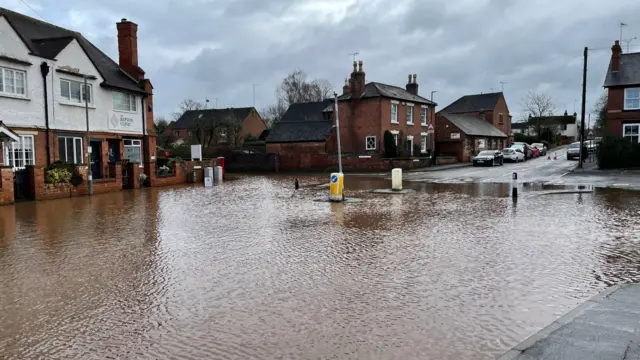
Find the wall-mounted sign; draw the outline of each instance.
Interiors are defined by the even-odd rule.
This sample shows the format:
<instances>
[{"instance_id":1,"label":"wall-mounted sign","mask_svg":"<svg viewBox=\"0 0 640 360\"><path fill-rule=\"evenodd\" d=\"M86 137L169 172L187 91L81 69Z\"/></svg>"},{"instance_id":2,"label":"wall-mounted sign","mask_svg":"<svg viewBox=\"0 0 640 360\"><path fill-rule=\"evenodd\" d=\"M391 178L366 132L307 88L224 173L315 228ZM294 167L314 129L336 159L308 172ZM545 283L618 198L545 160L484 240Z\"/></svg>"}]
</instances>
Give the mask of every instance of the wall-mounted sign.
<instances>
[{"instance_id":1,"label":"wall-mounted sign","mask_svg":"<svg viewBox=\"0 0 640 360\"><path fill-rule=\"evenodd\" d=\"M117 112L109 112L108 123L108 129L112 130L134 132L141 131L142 122L142 118L136 114L123 113Z\"/></svg>"},{"instance_id":2,"label":"wall-mounted sign","mask_svg":"<svg viewBox=\"0 0 640 360\"><path fill-rule=\"evenodd\" d=\"M454 140L460 139L460 133L451 133L450 136L451 139Z\"/></svg>"}]
</instances>

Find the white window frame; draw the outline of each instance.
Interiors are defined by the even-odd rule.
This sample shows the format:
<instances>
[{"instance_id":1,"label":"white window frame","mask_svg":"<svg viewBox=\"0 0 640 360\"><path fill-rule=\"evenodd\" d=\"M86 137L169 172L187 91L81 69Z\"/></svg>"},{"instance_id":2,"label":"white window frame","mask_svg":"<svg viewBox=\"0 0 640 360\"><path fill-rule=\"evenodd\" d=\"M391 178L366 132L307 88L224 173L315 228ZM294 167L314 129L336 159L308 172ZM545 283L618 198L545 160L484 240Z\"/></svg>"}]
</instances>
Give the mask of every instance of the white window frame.
<instances>
[{"instance_id":1,"label":"white window frame","mask_svg":"<svg viewBox=\"0 0 640 360\"><path fill-rule=\"evenodd\" d=\"M128 148L139 148L140 160L139 166L141 166L142 167L144 159L143 160L142 145L142 140L138 139L123 139L123 144L124 152L123 157L124 159L127 153L126 150Z\"/></svg>"},{"instance_id":2,"label":"white window frame","mask_svg":"<svg viewBox=\"0 0 640 360\"><path fill-rule=\"evenodd\" d=\"M421 135L421 151L422 153L426 153L427 151L427 143L428 139L427 135Z\"/></svg>"},{"instance_id":3,"label":"white window frame","mask_svg":"<svg viewBox=\"0 0 640 360\"><path fill-rule=\"evenodd\" d=\"M112 91L112 106L113 110L117 111L135 113L137 112L137 103L136 96L133 94L124 92ZM120 99L115 98L118 96L128 97L129 106L125 108L126 107L117 107L118 103ZM124 98L121 100L126 101Z\"/></svg>"},{"instance_id":4,"label":"white window frame","mask_svg":"<svg viewBox=\"0 0 640 360\"><path fill-rule=\"evenodd\" d=\"M399 104L397 103L392 102L391 105L390 116L391 114L391 123L397 124L399 123L398 118L398 112Z\"/></svg>"},{"instance_id":5,"label":"white window frame","mask_svg":"<svg viewBox=\"0 0 640 360\"><path fill-rule=\"evenodd\" d=\"M635 137L636 144L640 142L640 123L629 123L627 124L623 124L622 134L623 138L627 139L628 138L632 143ZM638 134L629 135L625 135L627 127L631 128L632 127L637 127L638 129Z\"/></svg>"},{"instance_id":6,"label":"white window frame","mask_svg":"<svg viewBox=\"0 0 640 360\"><path fill-rule=\"evenodd\" d=\"M60 99L67 103L78 104L84 104L85 98L85 90L83 81L69 80L71 79L61 78L59 82L60 84ZM76 100L71 97L71 84L73 83L78 84L80 88L80 98ZM86 85L89 89L89 95L88 104L93 105L93 91L91 83ZM62 92L62 88L65 83L67 88L68 94L66 98Z\"/></svg>"},{"instance_id":7,"label":"white window frame","mask_svg":"<svg viewBox=\"0 0 640 360\"><path fill-rule=\"evenodd\" d=\"M26 71L10 68L4 67L0 67L0 94L5 95L16 97L27 97L27 75ZM22 74L23 80L23 93L17 93L17 78L16 74ZM12 92L8 91L8 85L6 77L5 77L7 73L12 73L13 90Z\"/></svg>"},{"instance_id":8,"label":"white window frame","mask_svg":"<svg viewBox=\"0 0 640 360\"><path fill-rule=\"evenodd\" d=\"M414 143L413 136L411 135L406 137L407 145L409 145L410 143L409 150L410 156L413 156L414 147Z\"/></svg>"},{"instance_id":9,"label":"white window frame","mask_svg":"<svg viewBox=\"0 0 640 360\"><path fill-rule=\"evenodd\" d=\"M426 107L421 107L421 125L423 126L427 126L428 124L428 108Z\"/></svg>"},{"instance_id":10,"label":"white window frame","mask_svg":"<svg viewBox=\"0 0 640 360\"><path fill-rule=\"evenodd\" d=\"M624 104L623 109L626 110L640 110L640 87L635 87L631 88L625 88L624 93ZM631 95L629 90L632 90L637 93L632 97L629 95ZM628 105L629 100L630 102L631 100L633 105L629 106ZM633 102L637 102L637 104L633 104Z\"/></svg>"},{"instance_id":11,"label":"white window frame","mask_svg":"<svg viewBox=\"0 0 640 360\"><path fill-rule=\"evenodd\" d=\"M3 150L5 165L13 168L13 170L23 169L29 165L35 165L35 139L34 135L22 135L18 134L20 138L19 142L4 143ZM31 138L31 147L32 156L29 162L27 162L26 151L24 144L25 144L25 138ZM21 158L23 166L16 166L15 155L16 150L21 150ZM10 159L9 155L10 151L12 155Z\"/></svg>"},{"instance_id":12,"label":"white window frame","mask_svg":"<svg viewBox=\"0 0 640 360\"><path fill-rule=\"evenodd\" d=\"M376 136L366 136L365 139L365 150L376 150L377 145L377 141ZM373 139L373 147L370 147L369 144L369 140L372 139Z\"/></svg>"},{"instance_id":13,"label":"white window frame","mask_svg":"<svg viewBox=\"0 0 640 360\"><path fill-rule=\"evenodd\" d=\"M82 137L64 136L58 136L58 154L60 158L60 156L60 139L64 139L65 143L64 149L65 155L65 159L61 158L58 160L68 163L80 164L84 163L84 146ZM72 160L74 161L68 161L69 157L67 145L67 141L72 141L73 145L73 149ZM81 141L80 142L80 146L78 148L77 140ZM78 158L75 155L79 155L80 162L77 162Z\"/></svg>"},{"instance_id":14,"label":"white window frame","mask_svg":"<svg viewBox=\"0 0 640 360\"><path fill-rule=\"evenodd\" d=\"M407 105L406 110L407 108L406 115L406 121L407 125L413 125L414 123L413 119L414 113L413 109L414 105L409 103L407 103Z\"/></svg>"}]
</instances>

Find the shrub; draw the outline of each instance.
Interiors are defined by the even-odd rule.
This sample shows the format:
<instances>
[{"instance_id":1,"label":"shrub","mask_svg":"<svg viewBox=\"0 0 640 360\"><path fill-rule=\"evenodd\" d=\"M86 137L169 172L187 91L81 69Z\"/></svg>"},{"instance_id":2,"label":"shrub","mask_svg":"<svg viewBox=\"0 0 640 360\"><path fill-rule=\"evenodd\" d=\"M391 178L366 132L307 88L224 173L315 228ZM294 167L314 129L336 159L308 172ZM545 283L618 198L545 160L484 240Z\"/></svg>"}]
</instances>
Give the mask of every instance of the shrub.
<instances>
[{"instance_id":1,"label":"shrub","mask_svg":"<svg viewBox=\"0 0 640 360\"><path fill-rule=\"evenodd\" d=\"M166 166L163 166L158 168L157 175L161 177L164 176L169 176L170 174L170 168Z\"/></svg>"},{"instance_id":2,"label":"shrub","mask_svg":"<svg viewBox=\"0 0 640 360\"><path fill-rule=\"evenodd\" d=\"M390 131L385 131L383 141L384 139L384 144L385 156L388 158L395 158L397 155L397 146L396 146L394 138Z\"/></svg>"},{"instance_id":3,"label":"shrub","mask_svg":"<svg viewBox=\"0 0 640 360\"><path fill-rule=\"evenodd\" d=\"M139 178L141 184L144 184L145 183L147 179L147 175L143 173L140 173Z\"/></svg>"},{"instance_id":4,"label":"shrub","mask_svg":"<svg viewBox=\"0 0 640 360\"><path fill-rule=\"evenodd\" d=\"M596 155L599 168L605 169L640 167L640 144L631 142L621 137L604 137L600 143L597 149Z\"/></svg>"},{"instance_id":5,"label":"shrub","mask_svg":"<svg viewBox=\"0 0 640 360\"><path fill-rule=\"evenodd\" d=\"M69 183L73 174L65 168L52 168L46 170L44 175L45 183L50 184L60 184Z\"/></svg>"}]
</instances>

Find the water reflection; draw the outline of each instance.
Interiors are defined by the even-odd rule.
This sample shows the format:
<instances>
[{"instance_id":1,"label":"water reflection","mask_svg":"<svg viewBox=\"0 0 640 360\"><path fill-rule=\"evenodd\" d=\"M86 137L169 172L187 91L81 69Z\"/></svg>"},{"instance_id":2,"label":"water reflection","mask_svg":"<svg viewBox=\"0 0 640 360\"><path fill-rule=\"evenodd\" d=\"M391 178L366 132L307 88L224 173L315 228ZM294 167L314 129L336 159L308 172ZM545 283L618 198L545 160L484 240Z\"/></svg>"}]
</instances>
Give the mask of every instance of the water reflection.
<instances>
[{"instance_id":1,"label":"water reflection","mask_svg":"<svg viewBox=\"0 0 640 360\"><path fill-rule=\"evenodd\" d=\"M362 203L338 204L312 201L327 196L328 189L314 186L328 182L326 177L300 177L302 188L294 191L292 177L243 177L217 187L183 186L0 207L0 345L4 359L44 358L265 359L274 358L436 358L481 359L497 356L607 285L639 280L640 199L636 193L597 190L592 194L556 194L510 199L510 184L403 184L417 193L401 195L371 194L372 189L390 187L389 180L346 177L347 195L363 199ZM549 189L523 186L523 194Z\"/></svg>"}]
</instances>

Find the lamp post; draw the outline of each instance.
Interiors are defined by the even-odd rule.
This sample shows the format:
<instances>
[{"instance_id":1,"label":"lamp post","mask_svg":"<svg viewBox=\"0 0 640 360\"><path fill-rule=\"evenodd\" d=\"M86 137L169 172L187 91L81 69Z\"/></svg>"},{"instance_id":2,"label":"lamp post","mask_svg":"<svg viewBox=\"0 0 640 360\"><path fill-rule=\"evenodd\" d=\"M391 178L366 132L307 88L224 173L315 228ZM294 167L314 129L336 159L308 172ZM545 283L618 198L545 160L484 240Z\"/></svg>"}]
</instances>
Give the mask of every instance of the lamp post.
<instances>
[{"instance_id":1,"label":"lamp post","mask_svg":"<svg viewBox=\"0 0 640 360\"><path fill-rule=\"evenodd\" d=\"M435 106L434 106L432 126L433 126L433 131L430 135L431 139L430 143L433 143L432 148L432 153L431 155L435 162L435 155L436 157L435 150L435 121L436 117L435 110ZM436 93L439 91L431 91L431 93L430 100L433 105L433 101L434 93Z\"/></svg>"},{"instance_id":2,"label":"lamp post","mask_svg":"<svg viewBox=\"0 0 640 360\"><path fill-rule=\"evenodd\" d=\"M88 96L89 90L87 82L87 76L85 75L83 76L84 84L83 92L84 98L85 108L87 144L87 185L88 195L93 195L93 184L91 164L91 156L92 156L91 152L89 128L89 119Z\"/></svg>"}]
</instances>

